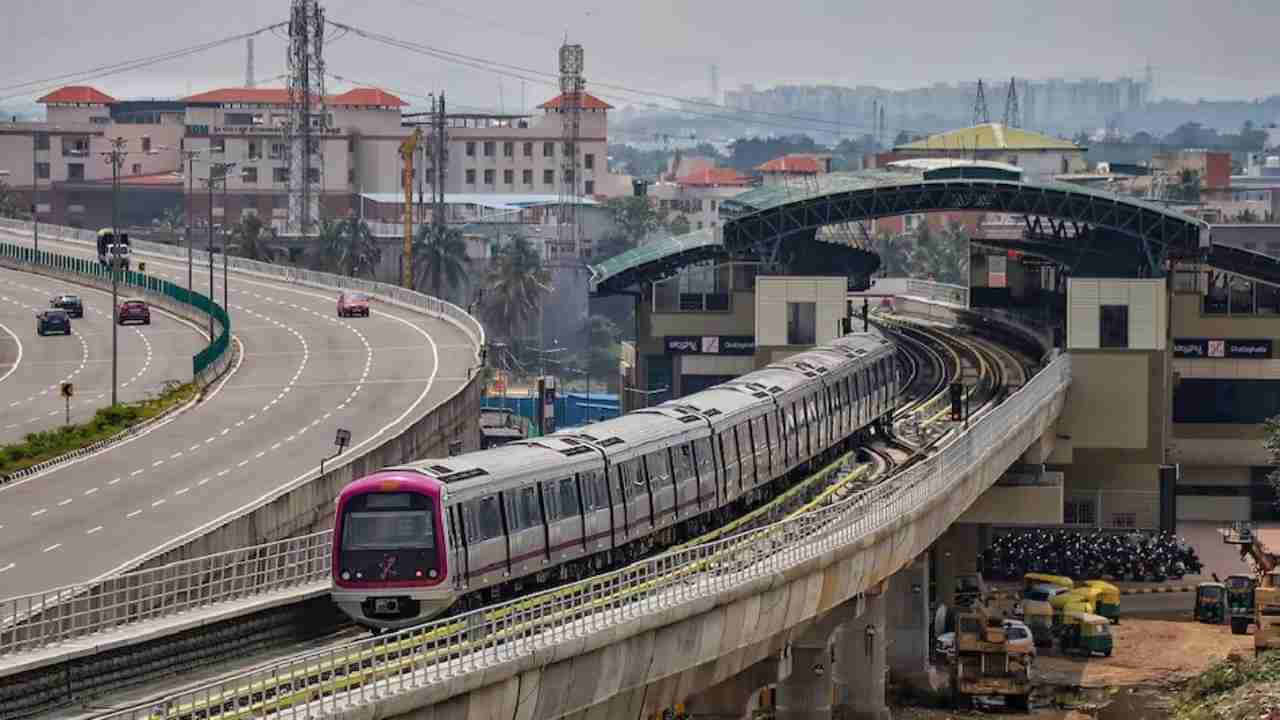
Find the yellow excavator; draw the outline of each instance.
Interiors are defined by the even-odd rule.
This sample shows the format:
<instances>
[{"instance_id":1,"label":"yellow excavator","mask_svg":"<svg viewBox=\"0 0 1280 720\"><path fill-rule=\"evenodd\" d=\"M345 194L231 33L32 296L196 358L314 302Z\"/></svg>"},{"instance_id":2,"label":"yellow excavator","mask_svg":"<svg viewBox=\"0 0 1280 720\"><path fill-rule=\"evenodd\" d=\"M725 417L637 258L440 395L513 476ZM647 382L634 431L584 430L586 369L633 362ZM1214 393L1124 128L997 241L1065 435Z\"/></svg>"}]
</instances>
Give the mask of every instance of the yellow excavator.
<instances>
[{"instance_id":1,"label":"yellow excavator","mask_svg":"<svg viewBox=\"0 0 1280 720\"><path fill-rule=\"evenodd\" d=\"M1245 523L1236 523L1230 528L1221 531L1225 543L1240 546L1241 559L1248 558L1252 561L1257 578L1257 583L1253 590L1253 621L1257 626L1255 637L1255 653L1259 655L1273 649L1280 649L1280 568L1280 556L1270 553L1257 537L1252 527ZM1233 617L1233 632L1241 632L1238 628L1240 622ZM1250 623L1244 622L1245 629Z\"/></svg>"}]
</instances>

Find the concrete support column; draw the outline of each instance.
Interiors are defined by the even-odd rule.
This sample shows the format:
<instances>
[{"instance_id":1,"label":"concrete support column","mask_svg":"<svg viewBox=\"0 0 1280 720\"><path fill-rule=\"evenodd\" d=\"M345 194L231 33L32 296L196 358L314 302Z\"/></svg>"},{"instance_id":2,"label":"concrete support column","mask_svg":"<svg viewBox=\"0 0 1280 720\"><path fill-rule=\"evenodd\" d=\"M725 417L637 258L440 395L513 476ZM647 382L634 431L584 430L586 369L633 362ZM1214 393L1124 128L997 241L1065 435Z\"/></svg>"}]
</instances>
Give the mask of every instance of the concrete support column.
<instances>
[{"instance_id":1,"label":"concrete support column","mask_svg":"<svg viewBox=\"0 0 1280 720\"><path fill-rule=\"evenodd\" d=\"M755 693L778 680L779 662L775 657L758 662L734 676L700 692L684 703L684 716L693 720L741 720L746 717Z\"/></svg>"},{"instance_id":2,"label":"concrete support column","mask_svg":"<svg viewBox=\"0 0 1280 720\"><path fill-rule=\"evenodd\" d=\"M833 717L842 720L890 720L890 714L886 704L886 650L889 639L886 626L886 602L884 593L867 594L864 614L844 624L835 636L835 665L836 701Z\"/></svg>"},{"instance_id":3,"label":"concrete support column","mask_svg":"<svg viewBox=\"0 0 1280 720\"><path fill-rule=\"evenodd\" d=\"M977 569L977 556L980 551L979 524L954 523L938 540L934 546L934 552L937 601L954 608L955 600L956 579L958 575L975 573Z\"/></svg>"},{"instance_id":4,"label":"concrete support column","mask_svg":"<svg viewBox=\"0 0 1280 720\"><path fill-rule=\"evenodd\" d=\"M929 563L927 553L917 558L914 562L896 573L888 580L888 588L885 599L888 636L887 658L891 672L897 677L907 680L927 675L929 651Z\"/></svg>"},{"instance_id":5,"label":"concrete support column","mask_svg":"<svg viewBox=\"0 0 1280 720\"><path fill-rule=\"evenodd\" d=\"M790 670L785 679L778 681L776 715L777 720L832 720L833 676L830 650L828 646L829 632L816 632L812 630L791 643L787 659Z\"/></svg>"}]
</instances>

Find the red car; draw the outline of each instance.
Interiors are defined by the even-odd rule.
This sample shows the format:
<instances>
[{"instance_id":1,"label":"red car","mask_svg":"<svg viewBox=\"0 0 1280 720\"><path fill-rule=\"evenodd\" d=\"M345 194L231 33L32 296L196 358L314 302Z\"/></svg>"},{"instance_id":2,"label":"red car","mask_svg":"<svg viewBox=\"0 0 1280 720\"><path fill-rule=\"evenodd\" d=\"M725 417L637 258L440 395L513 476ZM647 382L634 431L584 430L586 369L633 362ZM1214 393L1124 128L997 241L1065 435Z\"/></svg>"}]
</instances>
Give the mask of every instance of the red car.
<instances>
[{"instance_id":1,"label":"red car","mask_svg":"<svg viewBox=\"0 0 1280 720\"><path fill-rule=\"evenodd\" d=\"M368 317L370 312L369 307L369 297L365 293L357 292L343 292L339 297L337 303L337 313L338 317L348 317L357 315L361 316Z\"/></svg>"},{"instance_id":2,"label":"red car","mask_svg":"<svg viewBox=\"0 0 1280 720\"><path fill-rule=\"evenodd\" d=\"M133 298L122 300L118 307L117 312L117 322L121 325L131 322L139 322L144 325L150 325L150 314L149 307L144 300Z\"/></svg>"}]
</instances>

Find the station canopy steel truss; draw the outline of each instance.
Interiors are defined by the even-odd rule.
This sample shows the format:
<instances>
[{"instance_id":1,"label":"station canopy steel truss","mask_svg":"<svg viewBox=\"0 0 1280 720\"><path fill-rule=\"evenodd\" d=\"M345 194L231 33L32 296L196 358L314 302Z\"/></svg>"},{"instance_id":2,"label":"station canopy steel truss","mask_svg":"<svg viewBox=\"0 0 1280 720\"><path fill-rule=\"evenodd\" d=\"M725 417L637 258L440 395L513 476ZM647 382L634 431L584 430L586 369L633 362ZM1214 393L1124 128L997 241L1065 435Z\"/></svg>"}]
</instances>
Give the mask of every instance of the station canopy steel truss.
<instances>
[{"instance_id":1,"label":"station canopy steel truss","mask_svg":"<svg viewBox=\"0 0 1280 720\"><path fill-rule=\"evenodd\" d=\"M833 173L805 191L776 185L753 189L721 203L726 219L718 232L704 231L643 246L592 267L591 291L599 296L621 292L638 282L660 280L684 266L712 258L770 260L788 240L814 243L814 250L833 254L852 249L816 239L818 228L899 215L949 211L967 211L1021 215L1027 223L1027 234L1056 252L1040 252L1049 257L1060 257L1084 238L1122 244L1116 255L1142 259L1145 275L1160 276L1167 260L1199 258L1209 247L1207 223L1156 204L1072 184L983 179L928 180L915 173L865 171L857 173Z\"/></svg>"}]
</instances>

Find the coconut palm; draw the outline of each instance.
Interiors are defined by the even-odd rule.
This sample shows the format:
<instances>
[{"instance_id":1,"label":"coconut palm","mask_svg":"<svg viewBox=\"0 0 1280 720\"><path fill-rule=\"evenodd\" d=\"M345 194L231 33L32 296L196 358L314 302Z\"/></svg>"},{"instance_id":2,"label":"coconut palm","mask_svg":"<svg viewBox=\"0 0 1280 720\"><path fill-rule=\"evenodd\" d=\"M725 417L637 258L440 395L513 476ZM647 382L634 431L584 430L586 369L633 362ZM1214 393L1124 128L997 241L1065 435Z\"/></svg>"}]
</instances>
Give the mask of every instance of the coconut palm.
<instances>
[{"instance_id":1,"label":"coconut palm","mask_svg":"<svg viewBox=\"0 0 1280 720\"><path fill-rule=\"evenodd\" d=\"M180 233L185 225L185 213L181 207L171 207L163 210L159 216L152 221L153 226L158 230L163 240L173 244L178 244Z\"/></svg>"},{"instance_id":2,"label":"coconut palm","mask_svg":"<svg viewBox=\"0 0 1280 720\"><path fill-rule=\"evenodd\" d=\"M281 255L287 255L287 250L277 243L275 230L265 225L255 213L246 216L231 229L231 242L227 248L230 253L247 259L268 262L272 262Z\"/></svg>"},{"instance_id":3,"label":"coconut palm","mask_svg":"<svg viewBox=\"0 0 1280 720\"><path fill-rule=\"evenodd\" d=\"M353 276L365 275L372 279L376 278L376 270L381 260L382 252L367 223L359 218L351 217L341 223L340 232L346 242L347 269Z\"/></svg>"},{"instance_id":4,"label":"coconut palm","mask_svg":"<svg viewBox=\"0 0 1280 720\"><path fill-rule=\"evenodd\" d=\"M451 294L462 285L470 264L465 241L460 230L446 227L438 229L434 226L425 225L420 228L413 242L412 255L414 284L416 288L428 288L431 295L442 298L445 292Z\"/></svg>"},{"instance_id":5,"label":"coconut palm","mask_svg":"<svg viewBox=\"0 0 1280 720\"><path fill-rule=\"evenodd\" d=\"M551 290L549 273L543 265L542 260L534 246L527 238L517 236L496 252L487 280L482 311L490 327L506 338L514 338L520 335L525 335L537 314L543 295Z\"/></svg>"},{"instance_id":6,"label":"coconut palm","mask_svg":"<svg viewBox=\"0 0 1280 720\"><path fill-rule=\"evenodd\" d=\"M348 274L348 244L339 223L326 219L321 221L314 245L307 249L308 263L313 269L325 272L344 275Z\"/></svg>"}]
</instances>

